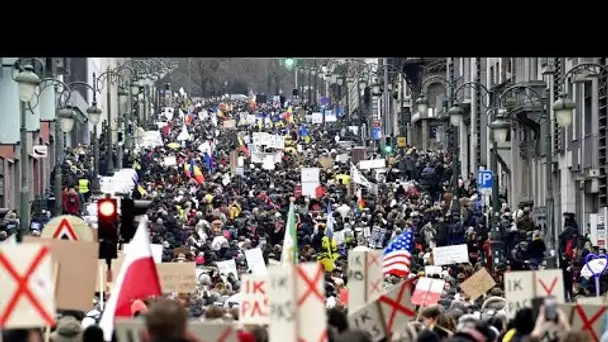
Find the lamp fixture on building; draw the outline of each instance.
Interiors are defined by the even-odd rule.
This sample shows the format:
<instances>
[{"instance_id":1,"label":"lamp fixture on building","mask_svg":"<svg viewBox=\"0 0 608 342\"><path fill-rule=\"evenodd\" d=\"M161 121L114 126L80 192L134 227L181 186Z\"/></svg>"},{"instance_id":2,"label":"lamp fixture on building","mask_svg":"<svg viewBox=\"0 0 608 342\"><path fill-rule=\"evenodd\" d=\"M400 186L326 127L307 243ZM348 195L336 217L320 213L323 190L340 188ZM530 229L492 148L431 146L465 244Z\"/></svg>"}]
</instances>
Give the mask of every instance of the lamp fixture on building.
<instances>
[{"instance_id":1,"label":"lamp fixture on building","mask_svg":"<svg viewBox=\"0 0 608 342\"><path fill-rule=\"evenodd\" d=\"M560 127L567 127L572 124L575 106L574 102L570 99L564 94L560 94L559 99L555 101L552 107L554 111L555 118L557 122Z\"/></svg>"},{"instance_id":2,"label":"lamp fixture on building","mask_svg":"<svg viewBox=\"0 0 608 342\"><path fill-rule=\"evenodd\" d=\"M492 131L495 143L504 143L507 141L507 137L511 126L510 122L506 120L506 110L502 108L497 110L496 119L488 125Z\"/></svg>"},{"instance_id":3,"label":"lamp fixture on building","mask_svg":"<svg viewBox=\"0 0 608 342\"><path fill-rule=\"evenodd\" d=\"M98 107L96 102L93 102L91 106L86 110L89 120L93 126L96 126L99 122L101 117L102 111L99 107Z\"/></svg>"},{"instance_id":4,"label":"lamp fixture on building","mask_svg":"<svg viewBox=\"0 0 608 342\"><path fill-rule=\"evenodd\" d=\"M421 115L426 115L428 111L428 100L427 100L425 95L423 94L421 94L419 98L416 100L417 110L420 116Z\"/></svg>"},{"instance_id":5,"label":"lamp fixture on building","mask_svg":"<svg viewBox=\"0 0 608 342\"><path fill-rule=\"evenodd\" d=\"M15 78L15 80L18 84L18 91L19 97L22 102L30 102L34 95L39 84L40 84L41 80L38 75L34 71L33 65L25 65Z\"/></svg>"},{"instance_id":6,"label":"lamp fixture on building","mask_svg":"<svg viewBox=\"0 0 608 342\"><path fill-rule=\"evenodd\" d=\"M67 133L71 132L74 126L75 122L75 114L73 113L73 109L71 105L67 105L57 110L57 116L59 120L60 129L63 133Z\"/></svg>"}]
</instances>

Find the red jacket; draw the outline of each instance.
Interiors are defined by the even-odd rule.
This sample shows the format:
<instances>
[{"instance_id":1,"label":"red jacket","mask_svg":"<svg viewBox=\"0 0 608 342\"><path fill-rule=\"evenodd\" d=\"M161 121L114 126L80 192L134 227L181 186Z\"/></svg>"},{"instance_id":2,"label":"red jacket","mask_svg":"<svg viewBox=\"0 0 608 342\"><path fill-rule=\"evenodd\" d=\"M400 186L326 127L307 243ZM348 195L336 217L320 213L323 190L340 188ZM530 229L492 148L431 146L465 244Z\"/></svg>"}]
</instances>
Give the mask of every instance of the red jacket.
<instances>
[{"instance_id":1,"label":"red jacket","mask_svg":"<svg viewBox=\"0 0 608 342\"><path fill-rule=\"evenodd\" d=\"M490 270L492 270L492 254L491 243L491 239L486 239L488 240L484 241L483 246L484 255L486 260L486 267Z\"/></svg>"},{"instance_id":2,"label":"red jacket","mask_svg":"<svg viewBox=\"0 0 608 342\"><path fill-rule=\"evenodd\" d=\"M77 194L71 193L64 193L63 198L63 204L64 212L69 214L78 215L80 206L79 200L79 196Z\"/></svg>"}]
</instances>

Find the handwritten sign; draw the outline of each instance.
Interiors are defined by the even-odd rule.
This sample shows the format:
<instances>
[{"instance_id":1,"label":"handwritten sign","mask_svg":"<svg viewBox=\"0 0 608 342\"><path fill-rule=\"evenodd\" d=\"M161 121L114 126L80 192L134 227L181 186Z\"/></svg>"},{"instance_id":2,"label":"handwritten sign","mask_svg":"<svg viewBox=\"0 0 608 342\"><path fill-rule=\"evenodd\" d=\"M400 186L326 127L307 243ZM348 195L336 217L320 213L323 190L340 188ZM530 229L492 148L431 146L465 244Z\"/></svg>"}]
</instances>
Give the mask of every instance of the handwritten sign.
<instances>
[{"instance_id":1,"label":"handwritten sign","mask_svg":"<svg viewBox=\"0 0 608 342\"><path fill-rule=\"evenodd\" d=\"M295 284L295 268L272 267L268 269L267 279L268 283L268 296L273 299L270 304L269 318L270 322L268 330L270 340L275 341L297 342L298 330L297 332L296 313Z\"/></svg>"},{"instance_id":2,"label":"handwritten sign","mask_svg":"<svg viewBox=\"0 0 608 342\"><path fill-rule=\"evenodd\" d=\"M321 264L315 263L305 263L294 266L288 267L273 267L268 270L268 295L271 299L270 308L270 315L269 336L270 340L279 340L287 342L312 341L326 342L328 338L327 332L324 285L324 270Z\"/></svg>"},{"instance_id":3,"label":"handwritten sign","mask_svg":"<svg viewBox=\"0 0 608 342\"><path fill-rule=\"evenodd\" d=\"M513 271L504 274L505 290L505 298L507 302L505 307L508 317L514 317L515 313L522 308L527 307L532 307L532 298L539 297L554 296L559 304L565 303L565 297L562 271L558 269L556 270L530 271Z\"/></svg>"},{"instance_id":4,"label":"handwritten sign","mask_svg":"<svg viewBox=\"0 0 608 342\"><path fill-rule=\"evenodd\" d=\"M496 284L494 280L490 275L485 268L482 268L476 272L464 282L460 286L466 295L470 297L470 300L475 300L483 295L488 291L492 289Z\"/></svg>"},{"instance_id":5,"label":"handwritten sign","mask_svg":"<svg viewBox=\"0 0 608 342\"><path fill-rule=\"evenodd\" d=\"M433 250L433 255L434 265L438 266L455 264L460 263L469 263L468 246L465 244L461 244L459 245L448 246L440 247L435 247Z\"/></svg>"},{"instance_id":6,"label":"handwritten sign","mask_svg":"<svg viewBox=\"0 0 608 342\"><path fill-rule=\"evenodd\" d=\"M245 274L242 278L241 293L240 297L241 303L239 307L240 312L239 317L239 321L244 324L268 324L270 321L269 317L270 303L266 292L266 275L261 275Z\"/></svg>"},{"instance_id":7,"label":"handwritten sign","mask_svg":"<svg viewBox=\"0 0 608 342\"><path fill-rule=\"evenodd\" d=\"M386 335L385 327L382 318L378 301L374 301L355 311L351 314L349 314L348 318L350 326L359 329L369 332L372 336L372 341L377 342L384 339Z\"/></svg>"},{"instance_id":8,"label":"handwritten sign","mask_svg":"<svg viewBox=\"0 0 608 342\"><path fill-rule=\"evenodd\" d=\"M349 300L348 304L349 310L355 310L365 306L379 297L383 291L382 255L380 251L373 251L351 251L348 256L348 280Z\"/></svg>"},{"instance_id":9,"label":"handwritten sign","mask_svg":"<svg viewBox=\"0 0 608 342\"><path fill-rule=\"evenodd\" d=\"M188 262L186 263L162 263L156 264L156 266L161 283L162 288L164 292L191 293L197 292L196 264L192 262Z\"/></svg>"}]
</instances>

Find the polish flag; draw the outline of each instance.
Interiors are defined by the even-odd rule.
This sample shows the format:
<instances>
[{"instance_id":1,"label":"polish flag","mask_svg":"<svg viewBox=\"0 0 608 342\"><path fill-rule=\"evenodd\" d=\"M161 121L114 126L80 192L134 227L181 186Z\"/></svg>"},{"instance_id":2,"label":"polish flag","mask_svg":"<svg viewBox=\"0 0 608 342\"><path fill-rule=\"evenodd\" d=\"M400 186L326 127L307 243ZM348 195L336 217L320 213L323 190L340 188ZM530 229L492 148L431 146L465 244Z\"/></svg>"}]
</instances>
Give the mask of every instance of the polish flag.
<instances>
[{"instance_id":1,"label":"polish flag","mask_svg":"<svg viewBox=\"0 0 608 342\"><path fill-rule=\"evenodd\" d=\"M99 325L103 329L105 341L111 341L114 328L114 321L116 317L125 318L131 318L131 305L135 299L144 299L154 296L160 296L162 293L159 279L151 251L149 233L147 227L147 219L144 218L140 223L135 235L130 244L131 247L126 255L125 260L121 268L113 287L108 301L103 312Z\"/></svg>"},{"instance_id":2,"label":"polish flag","mask_svg":"<svg viewBox=\"0 0 608 342\"><path fill-rule=\"evenodd\" d=\"M423 307L427 307L436 304L440 300L444 287L445 281L440 279L436 279L424 277L418 279L414 293L411 299L412 303Z\"/></svg>"}]
</instances>

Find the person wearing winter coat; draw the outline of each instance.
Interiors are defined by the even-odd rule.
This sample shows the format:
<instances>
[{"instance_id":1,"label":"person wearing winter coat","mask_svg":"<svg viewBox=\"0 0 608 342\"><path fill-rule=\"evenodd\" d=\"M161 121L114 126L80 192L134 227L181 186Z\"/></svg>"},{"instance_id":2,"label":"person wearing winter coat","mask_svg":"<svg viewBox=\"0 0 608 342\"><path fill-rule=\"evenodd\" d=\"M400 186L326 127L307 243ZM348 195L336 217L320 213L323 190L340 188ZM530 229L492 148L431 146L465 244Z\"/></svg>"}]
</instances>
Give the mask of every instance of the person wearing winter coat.
<instances>
[{"instance_id":1,"label":"person wearing winter coat","mask_svg":"<svg viewBox=\"0 0 608 342\"><path fill-rule=\"evenodd\" d=\"M546 249L546 245L541 236L539 231L535 231L533 235L532 240L528 246L530 258L531 265L533 265L536 269L542 263Z\"/></svg>"},{"instance_id":2,"label":"person wearing winter coat","mask_svg":"<svg viewBox=\"0 0 608 342\"><path fill-rule=\"evenodd\" d=\"M63 193L63 205L64 213L74 215L78 215L80 210L80 199L78 195L74 189L67 190L66 188Z\"/></svg>"}]
</instances>

